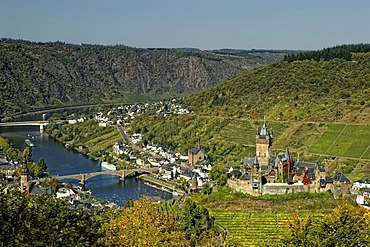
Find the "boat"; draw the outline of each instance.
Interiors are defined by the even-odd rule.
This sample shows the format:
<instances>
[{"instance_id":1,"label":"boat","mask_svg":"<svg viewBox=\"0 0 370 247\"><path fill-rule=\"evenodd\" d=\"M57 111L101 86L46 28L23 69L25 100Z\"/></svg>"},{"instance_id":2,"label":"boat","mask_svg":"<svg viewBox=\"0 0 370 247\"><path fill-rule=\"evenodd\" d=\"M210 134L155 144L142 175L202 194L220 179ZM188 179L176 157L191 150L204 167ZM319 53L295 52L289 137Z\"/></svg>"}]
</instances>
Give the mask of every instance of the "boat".
<instances>
[{"instance_id":1,"label":"boat","mask_svg":"<svg viewBox=\"0 0 370 247\"><path fill-rule=\"evenodd\" d=\"M35 146L29 139L25 139L25 143L30 147L34 147Z\"/></svg>"},{"instance_id":2,"label":"boat","mask_svg":"<svg viewBox=\"0 0 370 247\"><path fill-rule=\"evenodd\" d=\"M116 166L112 164L110 164L107 162L101 162L101 168L105 170L110 170L114 171L116 170Z\"/></svg>"}]
</instances>

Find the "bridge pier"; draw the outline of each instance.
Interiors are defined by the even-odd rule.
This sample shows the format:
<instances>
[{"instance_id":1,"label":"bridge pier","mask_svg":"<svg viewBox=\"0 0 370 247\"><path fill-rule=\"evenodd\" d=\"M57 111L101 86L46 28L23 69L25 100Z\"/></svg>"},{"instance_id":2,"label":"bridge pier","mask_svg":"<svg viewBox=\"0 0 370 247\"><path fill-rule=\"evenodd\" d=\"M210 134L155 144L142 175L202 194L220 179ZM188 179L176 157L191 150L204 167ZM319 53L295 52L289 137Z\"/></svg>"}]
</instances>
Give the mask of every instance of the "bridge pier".
<instances>
[{"instance_id":1,"label":"bridge pier","mask_svg":"<svg viewBox=\"0 0 370 247\"><path fill-rule=\"evenodd\" d=\"M85 190L86 181L84 173L82 176L81 174L81 179L79 179L79 185L83 191L84 190Z\"/></svg>"},{"instance_id":2,"label":"bridge pier","mask_svg":"<svg viewBox=\"0 0 370 247\"><path fill-rule=\"evenodd\" d=\"M119 178L119 182L124 182L125 180L125 172L123 169L120 173Z\"/></svg>"},{"instance_id":3,"label":"bridge pier","mask_svg":"<svg viewBox=\"0 0 370 247\"><path fill-rule=\"evenodd\" d=\"M40 132L42 133L44 130L44 125L40 124Z\"/></svg>"}]
</instances>

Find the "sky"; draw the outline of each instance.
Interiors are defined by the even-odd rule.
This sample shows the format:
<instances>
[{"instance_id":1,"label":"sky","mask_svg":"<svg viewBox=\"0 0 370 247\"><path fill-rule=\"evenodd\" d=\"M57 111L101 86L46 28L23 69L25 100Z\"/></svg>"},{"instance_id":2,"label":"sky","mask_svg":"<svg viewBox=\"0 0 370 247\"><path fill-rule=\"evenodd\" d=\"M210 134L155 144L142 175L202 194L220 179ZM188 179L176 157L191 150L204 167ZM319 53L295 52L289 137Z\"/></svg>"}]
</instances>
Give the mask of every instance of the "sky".
<instances>
[{"instance_id":1,"label":"sky","mask_svg":"<svg viewBox=\"0 0 370 247\"><path fill-rule=\"evenodd\" d=\"M219 49L223 48L246 49L273 49L316 50L341 44L370 43L370 0L205 0L46 0L1 0L0 7L0 37L44 42L55 41L77 44L96 44L111 45L120 44L140 48L154 47L177 48L191 47L202 49Z\"/></svg>"}]
</instances>

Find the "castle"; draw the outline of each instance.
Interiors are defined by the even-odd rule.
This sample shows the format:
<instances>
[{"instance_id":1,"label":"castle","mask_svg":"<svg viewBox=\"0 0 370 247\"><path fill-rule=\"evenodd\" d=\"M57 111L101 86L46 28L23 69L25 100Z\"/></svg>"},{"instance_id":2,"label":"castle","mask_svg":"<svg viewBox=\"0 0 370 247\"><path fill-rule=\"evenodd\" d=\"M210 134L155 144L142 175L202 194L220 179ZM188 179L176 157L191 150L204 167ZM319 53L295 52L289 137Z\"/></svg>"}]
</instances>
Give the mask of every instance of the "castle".
<instances>
[{"instance_id":1,"label":"castle","mask_svg":"<svg viewBox=\"0 0 370 247\"><path fill-rule=\"evenodd\" d=\"M269 130L265 121L264 122L261 129L257 129L256 134L256 153L254 157L244 157L241 161L239 167L232 168L231 175L232 179L229 178L228 185L235 190L254 195L271 194L279 194L297 192L322 192L330 190L339 196L347 193L350 188L350 181L341 173L337 171L334 177L329 177L326 169L317 162L315 163L305 162L291 156L288 148L283 152L273 155L273 132Z\"/></svg>"}]
</instances>

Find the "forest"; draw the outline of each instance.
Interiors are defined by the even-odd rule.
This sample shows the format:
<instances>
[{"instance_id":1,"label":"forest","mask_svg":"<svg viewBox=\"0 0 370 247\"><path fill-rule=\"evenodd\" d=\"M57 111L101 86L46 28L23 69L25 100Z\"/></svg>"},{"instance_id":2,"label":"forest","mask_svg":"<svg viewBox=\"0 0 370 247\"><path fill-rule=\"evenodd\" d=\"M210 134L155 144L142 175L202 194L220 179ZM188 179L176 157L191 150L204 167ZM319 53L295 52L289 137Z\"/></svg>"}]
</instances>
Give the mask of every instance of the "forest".
<instances>
[{"instance_id":1,"label":"forest","mask_svg":"<svg viewBox=\"0 0 370 247\"><path fill-rule=\"evenodd\" d=\"M286 54L284 57L284 61L291 62L301 60L301 61L306 60L313 60L318 61L322 60L327 61L331 60L335 58L342 59L349 61L363 59L369 57L370 48L370 44L351 44L347 45L343 45L327 48L321 50L315 51L304 51L297 53Z\"/></svg>"}]
</instances>

